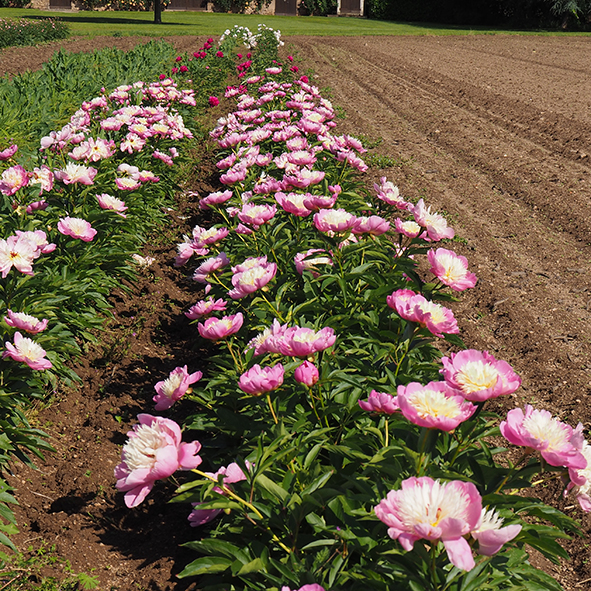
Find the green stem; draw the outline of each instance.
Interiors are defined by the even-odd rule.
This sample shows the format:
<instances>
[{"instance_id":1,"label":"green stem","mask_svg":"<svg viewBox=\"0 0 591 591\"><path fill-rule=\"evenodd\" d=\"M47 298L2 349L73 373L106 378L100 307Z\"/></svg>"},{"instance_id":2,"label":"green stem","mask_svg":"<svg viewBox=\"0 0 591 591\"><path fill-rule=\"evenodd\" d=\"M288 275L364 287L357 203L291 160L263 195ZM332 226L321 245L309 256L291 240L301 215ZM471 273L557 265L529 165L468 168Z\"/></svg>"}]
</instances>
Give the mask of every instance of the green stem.
<instances>
[{"instance_id":1,"label":"green stem","mask_svg":"<svg viewBox=\"0 0 591 591\"><path fill-rule=\"evenodd\" d=\"M270 302L262 291L259 291L258 294L267 304L271 310L283 324L285 321L284 317L278 309L274 307L272 303Z\"/></svg>"},{"instance_id":2,"label":"green stem","mask_svg":"<svg viewBox=\"0 0 591 591\"><path fill-rule=\"evenodd\" d=\"M431 554L430 572L434 590L437 590L439 586L438 584L437 573L436 558L437 558L436 554L437 544L432 542L430 554Z\"/></svg>"},{"instance_id":3,"label":"green stem","mask_svg":"<svg viewBox=\"0 0 591 591\"><path fill-rule=\"evenodd\" d=\"M494 492L495 494L499 494L505 485L508 481L516 472L519 465L531 455L531 451L526 451L515 465L511 469L505 477L501 482Z\"/></svg>"},{"instance_id":4,"label":"green stem","mask_svg":"<svg viewBox=\"0 0 591 591\"><path fill-rule=\"evenodd\" d=\"M273 406L269 393L267 393L266 397L268 404L269 407L274 420L275 425L279 424L278 423L278 419Z\"/></svg>"},{"instance_id":5,"label":"green stem","mask_svg":"<svg viewBox=\"0 0 591 591\"><path fill-rule=\"evenodd\" d=\"M217 477L208 474L197 469L191 471L217 484L222 490L224 494L248 508L260 519L264 519L264 517L260 511L251 503L243 499L235 493L229 488L223 484L219 485ZM291 549L282 543L276 535L271 532L272 538L280 547L288 553L291 553Z\"/></svg>"},{"instance_id":6,"label":"green stem","mask_svg":"<svg viewBox=\"0 0 591 591\"><path fill-rule=\"evenodd\" d=\"M230 341L226 341L227 346L236 368L240 373L243 373L244 369L244 365L241 360L240 358L237 358L232 346L232 342Z\"/></svg>"}]
</instances>

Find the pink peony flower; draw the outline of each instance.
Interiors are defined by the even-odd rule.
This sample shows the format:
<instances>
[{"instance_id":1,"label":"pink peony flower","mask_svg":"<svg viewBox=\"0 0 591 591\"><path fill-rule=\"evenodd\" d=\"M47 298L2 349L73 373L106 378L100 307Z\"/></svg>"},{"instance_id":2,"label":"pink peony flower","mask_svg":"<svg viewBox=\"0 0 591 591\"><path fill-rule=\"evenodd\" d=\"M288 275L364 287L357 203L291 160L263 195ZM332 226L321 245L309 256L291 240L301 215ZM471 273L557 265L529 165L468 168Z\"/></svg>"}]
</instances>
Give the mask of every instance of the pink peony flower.
<instances>
[{"instance_id":1,"label":"pink peony flower","mask_svg":"<svg viewBox=\"0 0 591 591\"><path fill-rule=\"evenodd\" d=\"M29 181L29 176L26 170L21 165L16 165L3 171L0 177L0 192L7 196L12 196L21 188L27 185Z\"/></svg>"},{"instance_id":2,"label":"pink peony flower","mask_svg":"<svg viewBox=\"0 0 591 591\"><path fill-rule=\"evenodd\" d=\"M379 216L373 215L368 217L358 217L355 222L351 230L355 234L362 234L366 233L372 235L381 235L390 230L390 222Z\"/></svg>"},{"instance_id":3,"label":"pink peony flower","mask_svg":"<svg viewBox=\"0 0 591 591\"><path fill-rule=\"evenodd\" d=\"M316 228L321 232L334 232L339 233L348 231L352 228L356 221L356 217L352 214L342 209L323 209L314 214L313 221Z\"/></svg>"},{"instance_id":4,"label":"pink peony flower","mask_svg":"<svg viewBox=\"0 0 591 591\"><path fill-rule=\"evenodd\" d=\"M280 353L279 346L284 333L287 329L287 325L280 325L276 318L272 325L260 333L249 342L246 348L246 351L253 348L255 356L269 352L274 353Z\"/></svg>"},{"instance_id":5,"label":"pink peony flower","mask_svg":"<svg viewBox=\"0 0 591 591\"><path fill-rule=\"evenodd\" d=\"M471 536L478 541L479 545L478 553L487 556L491 556L498 552L504 544L513 539L520 533L522 526L517 524L502 527L503 520L496 510L483 508L479 522L474 530L471 531Z\"/></svg>"},{"instance_id":6,"label":"pink peony flower","mask_svg":"<svg viewBox=\"0 0 591 591\"><path fill-rule=\"evenodd\" d=\"M587 461L587 466L582 469L569 468L570 481L564 492L564 497L573 489L576 498L582 510L587 513L591 512L591 445L585 440L584 439L579 449Z\"/></svg>"},{"instance_id":7,"label":"pink peony flower","mask_svg":"<svg viewBox=\"0 0 591 591\"><path fill-rule=\"evenodd\" d=\"M299 217L308 217L312 211L304 206L304 199L306 198L306 194L291 193L287 194L278 191L275 195L275 199L286 212L291 213Z\"/></svg>"},{"instance_id":8,"label":"pink peony flower","mask_svg":"<svg viewBox=\"0 0 591 591\"><path fill-rule=\"evenodd\" d=\"M219 105L219 99L215 96L210 96L208 100L209 105L210 107L214 107Z\"/></svg>"},{"instance_id":9,"label":"pink peony flower","mask_svg":"<svg viewBox=\"0 0 591 591\"><path fill-rule=\"evenodd\" d=\"M24 274L33 275L32 265L34 260L39 256L37 245L32 241L20 236L11 236L6 239L0 239L0 270L3 279L7 276L13 266L19 271Z\"/></svg>"},{"instance_id":10,"label":"pink peony flower","mask_svg":"<svg viewBox=\"0 0 591 591\"><path fill-rule=\"evenodd\" d=\"M220 319L216 318L209 318L203 323L198 323L198 330L200 335L204 338L211 340L218 340L223 339L239 331L243 323L243 316L239 311L236 315L226 316Z\"/></svg>"},{"instance_id":11,"label":"pink peony flower","mask_svg":"<svg viewBox=\"0 0 591 591\"><path fill-rule=\"evenodd\" d=\"M36 334L45 330L48 324L48 320L44 319L41 321L37 318L31 315L25 313L13 312L9 309L7 311L7 316L4 317L4 321L10 326L19 330L23 330L31 334Z\"/></svg>"},{"instance_id":12,"label":"pink peony flower","mask_svg":"<svg viewBox=\"0 0 591 591\"><path fill-rule=\"evenodd\" d=\"M137 506L143 501L157 480L164 479L170 476L177 470L190 470L195 468L203 461L197 454L201 447L200 442L182 443L181 438L181 431L179 425L172 420L141 413L138 417L139 423L127 434L129 438L122 451L122 461L115 469L114 473L117 480L116 486L118 490L125 491L125 504L130 508Z\"/></svg>"},{"instance_id":13,"label":"pink peony flower","mask_svg":"<svg viewBox=\"0 0 591 591\"><path fill-rule=\"evenodd\" d=\"M471 483L459 481L451 481L443 484L428 477L412 477L401 482L401 490L391 491L374 509L378 518L388 526L388 535L399 542L406 551L410 551L417 540L424 539L433 542L442 541L451 563L458 568L469 572L475 565L470 546L464 536L476 529L481 519L482 507L482 499L475 486Z\"/></svg>"},{"instance_id":14,"label":"pink peony flower","mask_svg":"<svg viewBox=\"0 0 591 591\"><path fill-rule=\"evenodd\" d=\"M396 401L402 413L407 420L422 427L438 429L444 431L452 431L462 422L471 417L477 407L457 394L444 382L431 382L424 386L419 383L413 382L405 386L398 385Z\"/></svg>"},{"instance_id":15,"label":"pink peony flower","mask_svg":"<svg viewBox=\"0 0 591 591\"><path fill-rule=\"evenodd\" d=\"M39 210L43 211L44 210L48 207L48 203L44 200L38 200L40 201L36 201L29 204L26 209L26 213L30 215L31 214L35 211Z\"/></svg>"},{"instance_id":16,"label":"pink peony flower","mask_svg":"<svg viewBox=\"0 0 591 591\"><path fill-rule=\"evenodd\" d=\"M34 169L30 176L29 184L36 184L40 185L39 195L41 195L45 192L49 191L53 188L54 182L54 175L50 168L43 164L40 168L36 167Z\"/></svg>"},{"instance_id":17,"label":"pink peony flower","mask_svg":"<svg viewBox=\"0 0 591 591\"><path fill-rule=\"evenodd\" d=\"M89 222L80 218L75 218L67 217L58 221L57 227L59 232L65 235L88 242L92 241L98 232L93 229Z\"/></svg>"},{"instance_id":18,"label":"pink peony flower","mask_svg":"<svg viewBox=\"0 0 591 591\"><path fill-rule=\"evenodd\" d=\"M468 263L466 257L461 256L452 251L441 248L434 250L430 250L427 254L428 260L431 265L430 271L444 284L457 291L462 291L466 289L474 287L477 281L477 277L472 273L468 271Z\"/></svg>"},{"instance_id":19,"label":"pink peony flower","mask_svg":"<svg viewBox=\"0 0 591 591\"><path fill-rule=\"evenodd\" d=\"M320 183L325 178L325 172L311 170L307 168L304 168L292 174L288 174L284 176L284 182L288 185L297 188L304 189L311 185Z\"/></svg>"},{"instance_id":20,"label":"pink peony flower","mask_svg":"<svg viewBox=\"0 0 591 591\"><path fill-rule=\"evenodd\" d=\"M45 357L46 353L42 347L30 338L24 337L17 331L14 335L14 344L9 342L5 342L6 351L2 355L3 359L9 357L16 361L26 363L32 370L44 370L52 367L52 363Z\"/></svg>"},{"instance_id":21,"label":"pink peony flower","mask_svg":"<svg viewBox=\"0 0 591 591\"><path fill-rule=\"evenodd\" d=\"M241 272L234 274L231 281L234 288L227 293L233 299L240 299L262 288L270 282L275 276L278 266L274 263L266 263L263 265L258 265Z\"/></svg>"},{"instance_id":22,"label":"pink peony flower","mask_svg":"<svg viewBox=\"0 0 591 591\"><path fill-rule=\"evenodd\" d=\"M399 218L395 218L395 228L397 232L405 236L410 238L414 238L418 237L422 230L421 226L414 221L410 220L408 221L404 221Z\"/></svg>"},{"instance_id":23,"label":"pink peony flower","mask_svg":"<svg viewBox=\"0 0 591 591\"><path fill-rule=\"evenodd\" d=\"M301 150L289 152L286 156L288 162L295 165L300 166L310 166L316 162L316 158L313 151L307 150Z\"/></svg>"},{"instance_id":24,"label":"pink peony flower","mask_svg":"<svg viewBox=\"0 0 591 591\"><path fill-rule=\"evenodd\" d=\"M283 384L284 372L284 366L279 363L274 366L261 368L258 364L255 365L240 376L238 383L239 388L246 393L251 395L258 396L264 393L278 389Z\"/></svg>"},{"instance_id":25,"label":"pink peony flower","mask_svg":"<svg viewBox=\"0 0 591 591\"><path fill-rule=\"evenodd\" d=\"M306 386L311 387L317 383L319 379L319 372L317 368L314 364L307 360L305 360L302 364L297 367L294 372L294 377L296 381Z\"/></svg>"},{"instance_id":26,"label":"pink peony flower","mask_svg":"<svg viewBox=\"0 0 591 591\"><path fill-rule=\"evenodd\" d=\"M238 213L238 217L241 222L250 226L256 230L262 225L270 221L276 214L276 205L256 205L247 203L243 206L242 210Z\"/></svg>"},{"instance_id":27,"label":"pink peony flower","mask_svg":"<svg viewBox=\"0 0 591 591\"><path fill-rule=\"evenodd\" d=\"M76 164L70 162L64 169L55 171L54 176L59 180L65 184L70 184L79 183L85 185L93 185L95 177L98 171L94 168Z\"/></svg>"},{"instance_id":28,"label":"pink peony flower","mask_svg":"<svg viewBox=\"0 0 591 591\"><path fill-rule=\"evenodd\" d=\"M224 227L218 228L214 226L208 229L202 228L200 226L196 226L193 230L193 240L191 244L192 248L196 251L203 249L217 243L226 238L229 233L228 228Z\"/></svg>"},{"instance_id":29,"label":"pink peony flower","mask_svg":"<svg viewBox=\"0 0 591 591\"><path fill-rule=\"evenodd\" d=\"M207 316L216 311L226 311L227 302L222 299L214 300L212 296L206 300L202 300L193 305L185 315L188 318L192 320Z\"/></svg>"},{"instance_id":30,"label":"pink peony flower","mask_svg":"<svg viewBox=\"0 0 591 591\"><path fill-rule=\"evenodd\" d=\"M388 393L378 392L376 390L372 390L367 401L358 401L360 407L365 411L383 413L390 415L401 411L396 397Z\"/></svg>"},{"instance_id":31,"label":"pink peony flower","mask_svg":"<svg viewBox=\"0 0 591 591\"><path fill-rule=\"evenodd\" d=\"M436 213L431 213L430 208L425 207L424 200L420 199L418 203L411 210L417 224L425 228L428 236L425 240L434 241L439 241L443 239L449 239L453 238L455 234L453 229L447 226L447 221L440 215Z\"/></svg>"},{"instance_id":32,"label":"pink peony flower","mask_svg":"<svg viewBox=\"0 0 591 591\"><path fill-rule=\"evenodd\" d=\"M321 209L331 209L335 204L337 200L338 193L334 193L330 196L318 195L313 195L306 193L304 197L303 206L313 211L317 211Z\"/></svg>"},{"instance_id":33,"label":"pink peony flower","mask_svg":"<svg viewBox=\"0 0 591 591\"><path fill-rule=\"evenodd\" d=\"M294 590L292 591L325 591L324 588L317 584L307 584L303 586L298 590ZM286 586L282 586L281 591L291 591L291 589L290 588Z\"/></svg>"},{"instance_id":34,"label":"pink peony flower","mask_svg":"<svg viewBox=\"0 0 591 591\"><path fill-rule=\"evenodd\" d=\"M535 409L530 405L525 405L525 413L520 409L514 409L508 412L506 420L501 423L499 427L502 435L512 444L527 447L539 452L545 461L552 466L562 466L578 470L587 468L587 460L582 453L578 435L568 424L564 423L553 417L549 411Z\"/></svg>"},{"instance_id":35,"label":"pink peony flower","mask_svg":"<svg viewBox=\"0 0 591 591\"><path fill-rule=\"evenodd\" d=\"M192 279L200 283L208 283L209 275L217 271L230 263L230 262L225 252L222 252L214 257L212 257L203 262L195 271Z\"/></svg>"},{"instance_id":36,"label":"pink peony flower","mask_svg":"<svg viewBox=\"0 0 591 591\"><path fill-rule=\"evenodd\" d=\"M96 195L99 205L102 209L115 211L120 217L126 218L126 214L124 212L128 209L123 201L112 196L106 193L102 193L104 194Z\"/></svg>"},{"instance_id":37,"label":"pink peony flower","mask_svg":"<svg viewBox=\"0 0 591 591\"><path fill-rule=\"evenodd\" d=\"M476 402L480 402L503 395L511 394L521 386L521 380L508 363L496 359L486 351L464 350L442 358L443 368L441 372L446 382L466 399Z\"/></svg>"},{"instance_id":38,"label":"pink peony flower","mask_svg":"<svg viewBox=\"0 0 591 591\"><path fill-rule=\"evenodd\" d=\"M217 479L223 475L222 481L224 486L246 480L246 476L238 464L233 462L226 467L221 467L217 472L213 473L206 472L207 475ZM191 527L195 527L206 524L211 521L221 513L222 509L200 509L196 508L202 503L193 503L194 508L188 517ZM223 490L219 486L214 486L213 491L221 495L225 494ZM247 461L245 462L247 469L250 469L251 464Z\"/></svg>"},{"instance_id":39,"label":"pink peony flower","mask_svg":"<svg viewBox=\"0 0 591 591\"><path fill-rule=\"evenodd\" d=\"M118 177L114 179L116 185L119 190L128 191L132 191L137 189L142 186L140 181L131 177Z\"/></svg>"},{"instance_id":40,"label":"pink peony flower","mask_svg":"<svg viewBox=\"0 0 591 591\"><path fill-rule=\"evenodd\" d=\"M52 252L56 249L56 244L48 243L46 234L43 230L25 231L16 230L16 235L19 241L29 241L36 249L35 259L42 254L47 254Z\"/></svg>"},{"instance_id":41,"label":"pink peony flower","mask_svg":"<svg viewBox=\"0 0 591 591\"><path fill-rule=\"evenodd\" d=\"M309 357L320 351L324 350L334 345L336 337L332 328L326 327L317 332L310 328L294 326L286 329L281 336L278 348L281 354L294 357Z\"/></svg>"},{"instance_id":42,"label":"pink peony flower","mask_svg":"<svg viewBox=\"0 0 591 591\"><path fill-rule=\"evenodd\" d=\"M423 327L425 327L435 336L442 337L443 333L448 334L455 334L459 333L459 329L452 311L439 304L427 300L421 294L416 294L410 290L401 289L394 292L386 298L388 305L396 311L400 317L406 320L417 323Z\"/></svg>"},{"instance_id":43,"label":"pink peony flower","mask_svg":"<svg viewBox=\"0 0 591 591\"><path fill-rule=\"evenodd\" d=\"M402 210L409 210L413 205L406 201L400 196L398 187L391 182L387 181L386 177L381 177L380 184L375 183L374 187L377 193L377 197L381 200Z\"/></svg>"},{"instance_id":44,"label":"pink peony flower","mask_svg":"<svg viewBox=\"0 0 591 591\"><path fill-rule=\"evenodd\" d=\"M152 398L155 403L156 401L155 410L159 411L168 409L186 393L190 391L190 385L200 380L203 374L199 371L189 374L186 366L176 368L171 372L166 380L158 382L154 387L158 394Z\"/></svg>"},{"instance_id":45,"label":"pink peony flower","mask_svg":"<svg viewBox=\"0 0 591 591\"><path fill-rule=\"evenodd\" d=\"M210 193L207 197L204 198L199 201L199 207L204 210L209 209L211 205L218 205L223 203L227 201L232 198L233 193L229 190L224 191L219 191L214 193Z\"/></svg>"}]
</instances>

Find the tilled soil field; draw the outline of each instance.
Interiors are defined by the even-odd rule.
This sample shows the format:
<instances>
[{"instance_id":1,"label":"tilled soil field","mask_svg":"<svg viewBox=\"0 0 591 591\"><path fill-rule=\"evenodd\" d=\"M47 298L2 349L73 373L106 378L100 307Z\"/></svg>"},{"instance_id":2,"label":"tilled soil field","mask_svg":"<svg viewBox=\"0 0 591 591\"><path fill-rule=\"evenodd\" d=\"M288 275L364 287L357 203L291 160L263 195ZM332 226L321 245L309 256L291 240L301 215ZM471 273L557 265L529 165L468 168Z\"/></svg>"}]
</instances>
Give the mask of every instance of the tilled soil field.
<instances>
[{"instance_id":1,"label":"tilled soil field","mask_svg":"<svg viewBox=\"0 0 591 591\"><path fill-rule=\"evenodd\" d=\"M591 182L591 37L475 36L460 37L287 38L286 48L326 95L347 114L336 130L360 136L378 146L371 151L376 163L380 154L394 159L395 165L382 169L372 166L366 175L369 184L386 175L408 199L422 197L433 209L445 214L459 237L452 248L467 257L480 281L453 306L466 345L488 351L512 364L523 379L523 387L503 404L505 409L529 403L548 409L569 423L591 426ZM111 350L91 351L79 368L84 386L38 413L38 424L53 436L57 451L37 472L17 467L11 481L21 502L18 542L22 548L48 543L72 563L74 571L94 572L104 589L197 590L195 583L177 581L174 576L193 555L176 547L196 534L186 524L187 507L159 503L175 486L163 484L144 504L130 512L114 489L113 468L117 463L126 431L151 397L153 385L177 365L189 364L190 371L198 370L200 353L183 344L192 340L182 314L196 299L196 290L173 265L175 235L168 244L153 245L148 253L158 260L132 295L116 294L116 321L107 337ZM573 560L557 567L535 556L536 563L555 575L567 590L591 589L591 568L587 538L565 543ZM55 46L0 51L0 73L14 73L39 66L55 50ZM554 481L539 486L535 494L581 520L587 536L591 533L591 519L570 499L562 500L560 484ZM71 52L122 43L127 47L131 40L104 38L63 43ZM201 38L176 38L179 49L198 49ZM179 220L179 233L196 220L194 204L187 204L188 221ZM205 170L198 190L213 188L213 177Z\"/></svg>"}]
</instances>

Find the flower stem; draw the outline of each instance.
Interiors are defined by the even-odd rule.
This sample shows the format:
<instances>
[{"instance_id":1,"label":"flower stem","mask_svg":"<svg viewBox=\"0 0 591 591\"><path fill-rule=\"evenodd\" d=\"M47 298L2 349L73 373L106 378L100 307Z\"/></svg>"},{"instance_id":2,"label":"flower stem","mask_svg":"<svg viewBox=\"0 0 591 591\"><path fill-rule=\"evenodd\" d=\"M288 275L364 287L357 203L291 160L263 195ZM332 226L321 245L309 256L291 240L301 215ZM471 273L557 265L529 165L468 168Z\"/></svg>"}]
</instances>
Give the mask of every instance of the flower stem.
<instances>
[{"instance_id":1,"label":"flower stem","mask_svg":"<svg viewBox=\"0 0 591 591\"><path fill-rule=\"evenodd\" d=\"M222 490L224 494L248 508L260 519L264 519L264 517L260 511L251 503L243 499L222 483L220 486L216 477L207 474L197 469L191 471L217 484ZM277 536L271 532L272 538L280 547L288 553L291 553L291 549L281 542Z\"/></svg>"},{"instance_id":2,"label":"flower stem","mask_svg":"<svg viewBox=\"0 0 591 591\"><path fill-rule=\"evenodd\" d=\"M278 422L278 419L274 410L274 408L269 393L267 393L266 398L272 415L274 420L274 422L277 426Z\"/></svg>"}]
</instances>

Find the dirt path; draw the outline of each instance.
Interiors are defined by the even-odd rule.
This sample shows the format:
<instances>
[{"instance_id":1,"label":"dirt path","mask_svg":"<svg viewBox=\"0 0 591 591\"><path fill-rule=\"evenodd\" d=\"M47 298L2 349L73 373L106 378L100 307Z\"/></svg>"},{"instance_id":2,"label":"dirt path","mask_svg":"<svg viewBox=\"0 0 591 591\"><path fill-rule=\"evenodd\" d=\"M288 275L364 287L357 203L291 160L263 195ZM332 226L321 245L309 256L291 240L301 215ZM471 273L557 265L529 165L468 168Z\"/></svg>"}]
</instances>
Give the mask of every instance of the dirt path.
<instances>
[{"instance_id":1,"label":"dirt path","mask_svg":"<svg viewBox=\"0 0 591 591\"><path fill-rule=\"evenodd\" d=\"M369 169L368 184L386 174L407 197L422 197L438 211L444 212L460 237L453 249L466 256L480 283L453 306L468 347L487 350L511 363L523 378L523 387L507 405L531 403L550 410L574 425L578 420L591 427L591 289L588 278L591 259L591 85L590 38L473 36L463 37L288 38L287 46L334 102L346 111L347 119L338 122L340 131L383 140L375 152L396 158L397 166L384 170ZM59 554L71 560L76 571L95 569L103 589L193 589L174 582L174 574L191 555L180 557L175 544L191 537L184 507L157 505L165 495L156 493L146 504L130 513L113 490L112 469L116 463L126 427L149 398L152 385L170 368L190 361L185 357L165 359L168 352L183 351L177 319L192 297L178 291L179 275L168 267L174 250L163 247L158 252L157 281L147 276L135 301L120 301L116 316L126 330L133 330L132 319L153 310L164 317L160 326L147 325L120 359L117 349L110 362L100 355L81 369L85 386L55 407L40 413L40 424L58 439L60 452L42 468L44 474L22 472L14 482L23 504L21 545L44 539L57 545ZM574 561L558 567L546 564L568 591L590 588L591 572L585 540L567 544ZM40 66L57 47L0 51L0 73L12 73ZM591 533L591 518L581 513L571 500L562 501L557 483L540 488L540 496L581 520L587 534ZM69 41L66 48L86 50L111 45L131 47L129 38ZM179 49L198 48L201 38L176 38ZM158 377L148 375L146 365L160 362ZM167 308L157 292L168 295Z\"/></svg>"}]
</instances>

